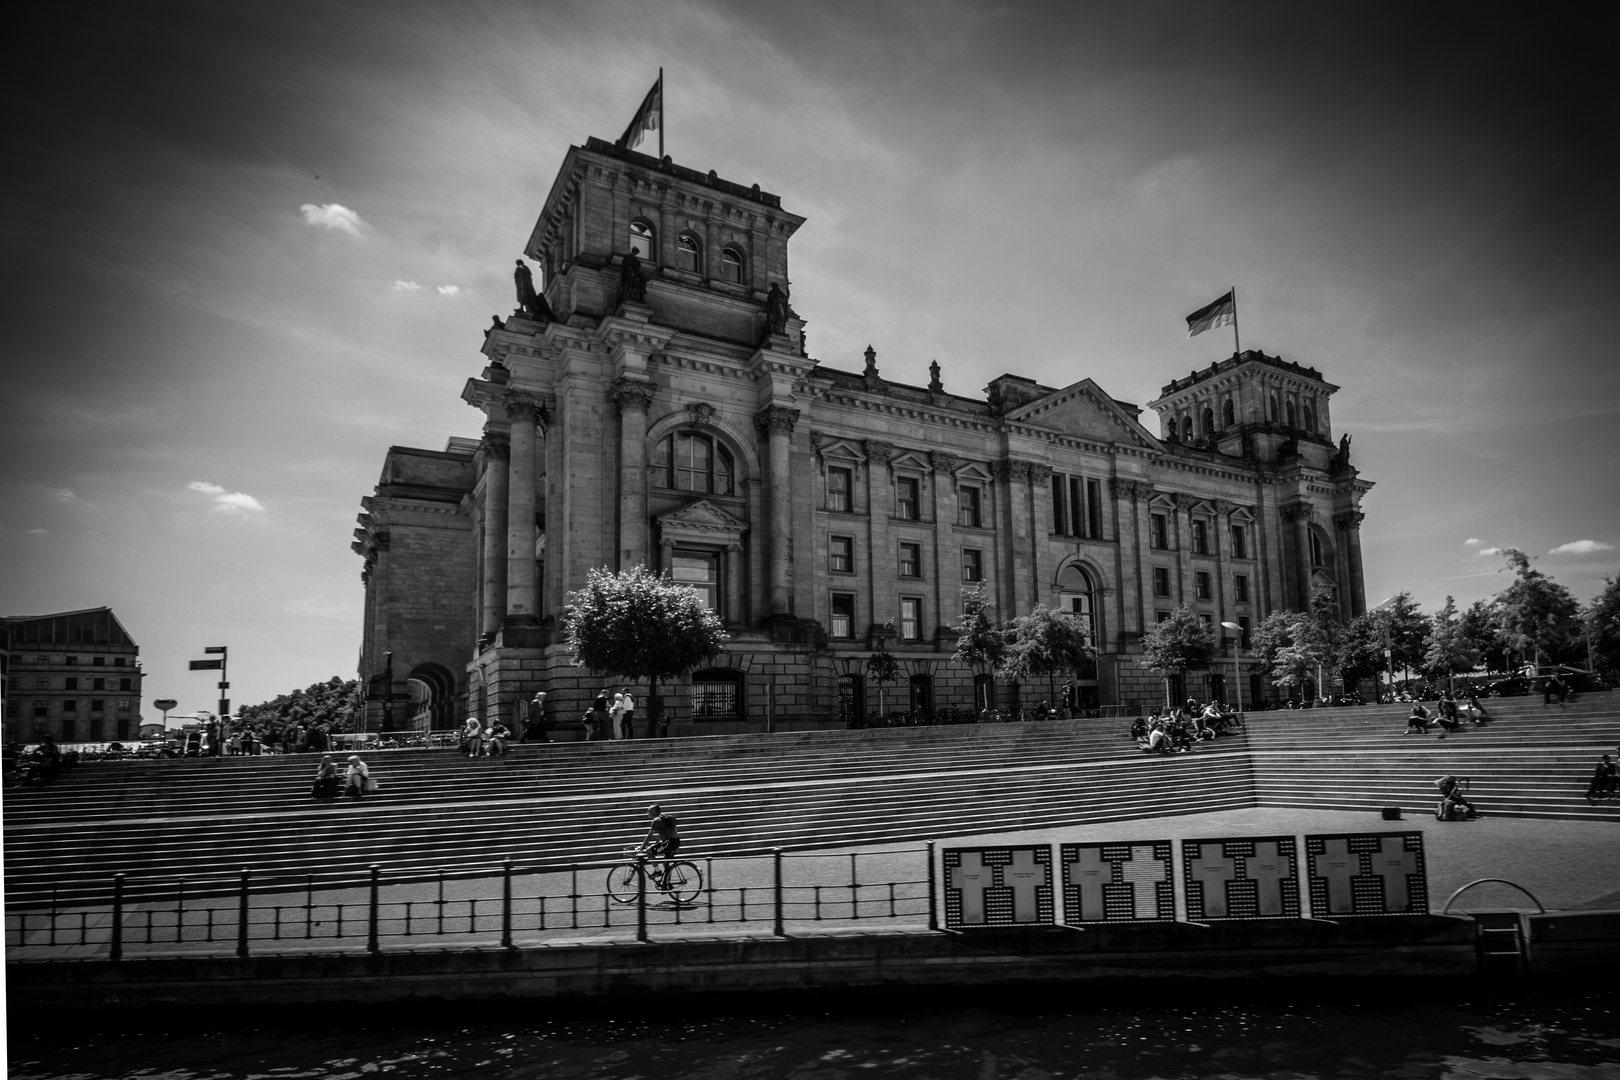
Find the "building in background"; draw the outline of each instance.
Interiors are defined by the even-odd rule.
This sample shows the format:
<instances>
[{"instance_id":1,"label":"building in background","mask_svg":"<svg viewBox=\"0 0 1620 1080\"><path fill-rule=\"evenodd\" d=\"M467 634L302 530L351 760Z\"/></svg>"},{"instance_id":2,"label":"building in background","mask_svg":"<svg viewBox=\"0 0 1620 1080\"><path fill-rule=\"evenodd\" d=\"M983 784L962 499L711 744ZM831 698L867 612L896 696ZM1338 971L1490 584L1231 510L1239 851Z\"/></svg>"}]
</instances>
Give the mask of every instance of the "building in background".
<instances>
[{"instance_id":1,"label":"building in background","mask_svg":"<svg viewBox=\"0 0 1620 1080\"><path fill-rule=\"evenodd\" d=\"M7 680L4 738L9 742L36 743L48 734L61 743L128 741L138 738L141 726L140 700L142 679L138 647L109 607L103 607L39 616L13 616L2 619L10 638L10 663Z\"/></svg>"},{"instance_id":2,"label":"building in background","mask_svg":"<svg viewBox=\"0 0 1620 1080\"><path fill-rule=\"evenodd\" d=\"M524 251L544 272L537 294L522 263L516 273L519 309L484 332L482 373L466 382L461 397L481 414L481 439L451 439L443 451L390 448L376 492L364 501L353 548L365 559L366 625L360 660L370 725L446 727L464 713L510 721L536 689L547 689L553 719L578 717L608 678L572 667L558 630L567 597L591 568L649 565L699 589L733 637L722 657L666 692L676 731L710 732L841 725L879 703L908 710L971 709L988 694L1006 705L1014 692L951 661L965 590L982 585L1002 621L1046 604L1080 620L1100 654L1065 690L1077 708L1163 701L1165 681L1138 665L1142 633L1184 603L1215 626L1230 620L1247 630L1273 611L1304 608L1314 589L1328 589L1346 618L1365 610L1359 540L1362 495L1371 487L1350 464L1348 437L1335 445L1328 402L1336 390L1316 370L1253 350L1229 356L1168 384L1154 403L1158 432L1087 377L1057 388L1007 373L972 396L947 391L937 362L927 387L885 380L870 346L859 371L822 363L805 352L805 323L788 301L788 242L803 222L771 194L594 139L569 150ZM868 686L863 663L882 640L902 663L898 684ZM1236 698L1220 665L1174 692ZM1243 674L1246 701L1269 691L1252 664ZM1026 703L1047 696L1045 687L1023 689Z\"/></svg>"}]
</instances>

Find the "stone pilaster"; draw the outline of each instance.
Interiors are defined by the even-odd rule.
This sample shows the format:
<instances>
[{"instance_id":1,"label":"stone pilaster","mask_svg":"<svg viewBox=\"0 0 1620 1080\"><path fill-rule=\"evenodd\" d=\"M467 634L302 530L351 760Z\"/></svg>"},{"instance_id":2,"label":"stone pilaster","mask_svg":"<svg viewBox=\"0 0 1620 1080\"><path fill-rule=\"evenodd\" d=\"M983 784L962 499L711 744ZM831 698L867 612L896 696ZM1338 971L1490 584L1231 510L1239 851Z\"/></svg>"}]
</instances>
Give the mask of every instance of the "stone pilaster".
<instances>
[{"instance_id":1,"label":"stone pilaster","mask_svg":"<svg viewBox=\"0 0 1620 1080\"><path fill-rule=\"evenodd\" d=\"M1170 537L1176 569L1177 595L1173 598L1175 606L1194 603L1196 594L1194 586L1191 550L1191 507L1194 501L1187 495L1175 493L1170 495L1173 508L1170 525Z\"/></svg>"},{"instance_id":2,"label":"stone pilaster","mask_svg":"<svg viewBox=\"0 0 1620 1080\"><path fill-rule=\"evenodd\" d=\"M961 545L956 530L959 518L955 472L960 463L958 457L943 451L932 451L930 455L934 515L933 544L935 593L934 610L936 624L944 626L954 622L959 609L960 590L969 584L962 580L961 561Z\"/></svg>"},{"instance_id":3,"label":"stone pilaster","mask_svg":"<svg viewBox=\"0 0 1620 1080\"><path fill-rule=\"evenodd\" d=\"M1365 588L1360 544L1359 527L1365 515L1358 511L1336 514L1333 520L1341 538L1340 543L1341 588L1344 600L1341 605L1342 617L1347 621L1366 612Z\"/></svg>"},{"instance_id":4,"label":"stone pilaster","mask_svg":"<svg viewBox=\"0 0 1620 1080\"><path fill-rule=\"evenodd\" d=\"M504 405L510 425L511 450L508 474L506 571L507 600L502 639L503 644L511 646L533 646L539 642L534 631L538 626L535 554L536 547L535 486L536 425L539 419L540 403L534 395L509 390L504 397Z\"/></svg>"},{"instance_id":5,"label":"stone pilaster","mask_svg":"<svg viewBox=\"0 0 1620 1080\"><path fill-rule=\"evenodd\" d=\"M1293 547L1291 592L1289 607L1299 611L1308 611L1311 595L1311 573L1309 535L1309 526L1315 512L1314 507L1304 502L1296 502L1281 507L1283 520L1291 524L1291 534Z\"/></svg>"},{"instance_id":6,"label":"stone pilaster","mask_svg":"<svg viewBox=\"0 0 1620 1080\"><path fill-rule=\"evenodd\" d=\"M482 525L483 557L479 646L486 647L493 642L500 629L505 616L506 558L510 447L509 437L505 433L487 432L484 438L484 491Z\"/></svg>"},{"instance_id":7,"label":"stone pilaster","mask_svg":"<svg viewBox=\"0 0 1620 1080\"><path fill-rule=\"evenodd\" d=\"M620 572L648 561L650 552L648 541L648 506L646 445L647 411L657 389L649 382L620 377L611 387L610 396L618 409L620 420L618 552Z\"/></svg>"},{"instance_id":8,"label":"stone pilaster","mask_svg":"<svg viewBox=\"0 0 1620 1080\"><path fill-rule=\"evenodd\" d=\"M1002 491L1004 528L1007 536L1006 550L1008 554L1006 572L1008 602L1002 617L1008 620L1028 611L1032 605L1029 599L1034 593L1032 570L1033 543L1030 506L1030 463L1002 459L995 464L996 479Z\"/></svg>"},{"instance_id":9,"label":"stone pilaster","mask_svg":"<svg viewBox=\"0 0 1620 1080\"><path fill-rule=\"evenodd\" d=\"M1049 538L1055 527L1050 489L1053 468L1044 463L1031 463L1028 467L1032 488L1030 561L1031 605L1042 603L1051 598L1047 567Z\"/></svg>"},{"instance_id":10,"label":"stone pilaster","mask_svg":"<svg viewBox=\"0 0 1620 1080\"><path fill-rule=\"evenodd\" d=\"M890 525L894 509L894 492L888 465L894 454L894 446L884 442L868 440L862 445L867 457L867 499L868 547L864 554L871 604L871 623L879 624L898 619L898 595L894 582L895 555Z\"/></svg>"},{"instance_id":11,"label":"stone pilaster","mask_svg":"<svg viewBox=\"0 0 1620 1080\"><path fill-rule=\"evenodd\" d=\"M1231 515L1236 509L1236 505L1226 500L1215 500L1216 515L1211 526L1213 544L1218 566L1215 591L1215 598L1217 605L1217 621L1236 621L1235 600L1231 597L1233 568L1231 562ZM1218 638L1227 635L1229 631L1217 629Z\"/></svg>"},{"instance_id":12,"label":"stone pilaster","mask_svg":"<svg viewBox=\"0 0 1620 1080\"><path fill-rule=\"evenodd\" d=\"M769 617L789 615L792 584L790 555L792 498L790 457L792 431L800 415L800 410L770 405L756 416L756 425L767 441L770 484L769 498L770 545L768 579L769 585Z\"/></svg>"}]
</instances>

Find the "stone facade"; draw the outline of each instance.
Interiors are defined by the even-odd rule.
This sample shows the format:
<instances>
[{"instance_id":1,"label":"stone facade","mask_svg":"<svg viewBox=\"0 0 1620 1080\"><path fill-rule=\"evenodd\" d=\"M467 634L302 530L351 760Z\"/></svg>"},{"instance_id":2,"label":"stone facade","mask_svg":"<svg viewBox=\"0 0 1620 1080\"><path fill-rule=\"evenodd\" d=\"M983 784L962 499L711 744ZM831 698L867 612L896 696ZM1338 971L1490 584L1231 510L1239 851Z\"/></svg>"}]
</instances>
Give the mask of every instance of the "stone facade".
<instances>
[{"instance_id":1,"label":"stone facade","mask_svg":"<svg viewBox=\"0 0 1620 1080\"><path fill-rule=\"evenodd\" d=\"M9 640L4 738L8 742L35 744L47 734L62 744L131 741L140 738L142 678L138 647L108 607L46 615L6 617L2 621Z\"/></svg>"},{"instance_id":2,"label":"stone facade","mask_svg":"<svg viewBox=\"0 0 1620 1080\"><path fill-rule=\"evenodd\" d=\"M415 726L463 711L510 720L535 689L548 689L551 721L576 719L609 680L572 667L557 633L567 596L593 567L647 564L700 587L733 635L718 665L668 689L664 704L678 733L841 725L856 710L973 708L975 676L951 660L965 589L981 583L1001 620L1046 604L1075 614L1101 653L1068 691L1081 708L1162 701L1164 681L1138 664L1142 631L1184 602L1212 621L1254 625L1274 610L1302 608L1317 585L1333 589L1346 616L1366 609L1359 546L1360 498L1369 488L1333 441L1327 402L1336 389L1312 369L1249 350L1163 387L1157 434L1089 378L1054 388L1008 373L975 397L946 392L937 365L926 388L886 381L871 347L860 371L831 367L805 354L804 322L773 289L788 281L788 241L803 221L772 195L592 139L568 153L525 250L544 270L544 296L484 332L485 367L461 394L483 417L481 440L453 440L444 453L393 448L354 544L366 558L367 626L361 671L371 699L422 699ZM881 641L900 660L900 679L882 687L864 681L864 662ZM1237 697L1218 667L1187 692ZM413 672L426 663L455 675L453 688L429 687ZM1245 670L1244 700L1268 688Z\"/></svg>"}]
</instances>

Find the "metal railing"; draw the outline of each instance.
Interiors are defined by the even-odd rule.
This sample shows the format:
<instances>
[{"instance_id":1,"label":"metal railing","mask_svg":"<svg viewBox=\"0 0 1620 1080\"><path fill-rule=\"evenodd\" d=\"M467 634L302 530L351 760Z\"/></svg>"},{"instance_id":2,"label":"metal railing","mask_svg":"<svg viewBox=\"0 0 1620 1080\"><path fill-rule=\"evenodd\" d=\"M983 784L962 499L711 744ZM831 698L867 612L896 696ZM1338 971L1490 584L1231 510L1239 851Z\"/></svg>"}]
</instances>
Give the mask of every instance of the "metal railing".
<instances>
[{"instance_id":1,"label":"metal railing","mask_svg":"<svg viewBox=\"0 0 1620 1080\"><path fill-rule=\"evenodd\" d=\"M617 902L607 891L607 872L629 860L575 864L562 869L523 867L508 858L482 872L395 871L373 863L361 878L326 875L279 876L253 872L144 879L120 873L108 883L107 902L7 913L5 928L9 960L18 961L102 957L116 961L147 957L301 951L379 952L390 946L461 948L496 944L504 948L573 941L649 941L664 933L686 938L754 932L777 935L880 922L896 927L938 929L932 842L924 848L824 855L784 854L691 859L703 872L702 885L688 901L676 900L637 873L638 886L629 902ZM130 900L135 884L142 895L162 898Z\"/></svg>"}]
</instances>

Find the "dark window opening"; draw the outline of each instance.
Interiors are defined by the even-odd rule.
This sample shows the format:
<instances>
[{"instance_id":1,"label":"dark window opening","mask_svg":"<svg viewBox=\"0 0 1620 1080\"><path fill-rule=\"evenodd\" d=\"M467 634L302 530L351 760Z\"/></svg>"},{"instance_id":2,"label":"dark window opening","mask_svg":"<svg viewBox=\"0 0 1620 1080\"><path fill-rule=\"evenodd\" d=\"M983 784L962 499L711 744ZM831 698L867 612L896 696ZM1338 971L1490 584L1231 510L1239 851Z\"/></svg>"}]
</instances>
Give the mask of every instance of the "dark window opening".
<instances>
[{"instance_id":1,"label":"dark window opening","mask_svg":"<svg viewBox=\"0 0 1620 1080\"><path fill-rule=\"evenodd\" d=\"M830 571L838 573L854 573L853 557L854 541L852 537L834 536L830 540L830 556L829 567Z\"/></svg>"},{"instance_id":2,"label":"dark window opening","mask_svg":"<svg viewBox=\"0 0 1620 1080\"><path fill-rule=\"evenodd\" d=\"M921 578L921 545L910 543L900 543L899 548L899 576L909 578Z\"/></svg>"},{"instance_id":3,"label":"dark window opening","mask_svg":"<svg viewBox=\"0 0 1620 1080\"><path fill-rule=\"evenodd\" d=\"M743 719L742 702L742 677L740 673L729 669L713 669L696 672L692 678L692 718L696 721L736 721Z\"/></svg>"},{"instance_id":4,"label":"dark window opening","mask_svg":"<svg viewBox=\"0 0 1620 1080\"><path fill-rule=\"evenodd\" d=\"M833 593L831 600L831 623L830 636L837 638L850 638L854 637L855 613L855 595L847 593Z\"/></svg>"},{"instance_id":5,"label":"dark window opening","mask_svg":"<svg viewBox=\"0 0 1620 1080\"><path fill-rule=\"evenodd\" d=\"M963 580L967 582L979 582L983 580L983 560L981 551L974 549L963 549Z\"/></svg>"},{"instance_id":6,"label":"dark window opening","mask_svg":"<svg viewBox=\"0 0 1620 1080\"><path fill-rule=\"evenodd\" d=\"M1171 596L1171 582L1169 569L1165 567L1153 567L1153 574L1154 596L1167 597Z\"/></svg>"},{"instance_id":7,"label":"dark window opening","mask_svg":"<svg viewBox=\"0 0 1620 1080\"><path fill-rule=\"evenodd\" d=\"M897 496L896 517L906 520L920 520L920 480L910 477L902 477L897 480L896 487Z\"/></svg>"}]
</instances>

